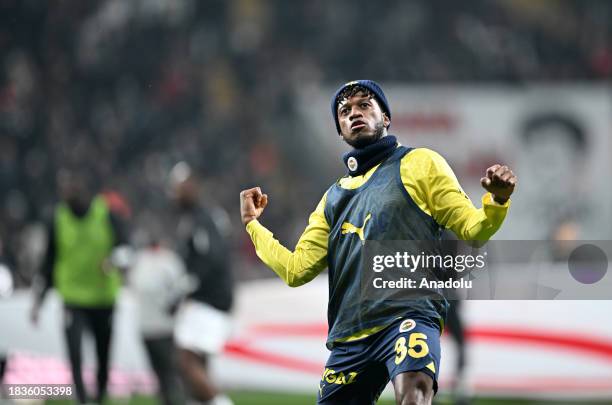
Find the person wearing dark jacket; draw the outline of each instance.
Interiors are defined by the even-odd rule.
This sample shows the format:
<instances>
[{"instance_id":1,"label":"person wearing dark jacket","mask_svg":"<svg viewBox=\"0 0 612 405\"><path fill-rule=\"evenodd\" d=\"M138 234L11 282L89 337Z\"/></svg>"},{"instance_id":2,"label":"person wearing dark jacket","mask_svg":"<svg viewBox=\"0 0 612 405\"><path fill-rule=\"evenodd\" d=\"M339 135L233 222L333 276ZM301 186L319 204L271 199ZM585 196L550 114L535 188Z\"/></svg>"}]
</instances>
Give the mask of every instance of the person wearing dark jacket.
<instances>
[{"instance_id":1,"label":"person wearing dark jacket","mask_svg":"<svg viewBox=\"0 0 612 405\"><path fill-rule=\"evenodd\" d=\"M176 238L177 250L184 260L188 271L197 281L197 285L182 303L177 314L174 336L178 351L179 365L187 387L194 400L216 405L232 404L231 400L220 392L211 377L209 369L210 357L220 352L229 336L231 325L230 312L233 301L233 282L226 239L228 224L227 214L222 209L202 206L200 198L200 184L188 165L182 161L174 167L171 174L172 185L178 210L177 234Z\"/></svg>"}]
</instances>

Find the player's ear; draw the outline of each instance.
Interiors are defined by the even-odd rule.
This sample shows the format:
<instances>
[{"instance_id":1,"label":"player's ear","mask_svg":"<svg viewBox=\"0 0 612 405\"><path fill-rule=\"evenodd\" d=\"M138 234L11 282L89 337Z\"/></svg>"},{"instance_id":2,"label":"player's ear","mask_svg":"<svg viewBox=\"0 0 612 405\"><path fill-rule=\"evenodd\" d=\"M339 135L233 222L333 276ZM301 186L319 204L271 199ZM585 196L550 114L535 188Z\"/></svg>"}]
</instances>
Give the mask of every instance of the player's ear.
<instances>
[{"instance_id":1,"label":"player's ear","mask_svg":"<svg viewBox=\"0 0 612 405\"><path fill-rule=\"evenodd\" d=\"M383 112L383 123L385 128L388 128L390 124L390 120L387 115L387 114Z\"/></svg>"}]
</instances>

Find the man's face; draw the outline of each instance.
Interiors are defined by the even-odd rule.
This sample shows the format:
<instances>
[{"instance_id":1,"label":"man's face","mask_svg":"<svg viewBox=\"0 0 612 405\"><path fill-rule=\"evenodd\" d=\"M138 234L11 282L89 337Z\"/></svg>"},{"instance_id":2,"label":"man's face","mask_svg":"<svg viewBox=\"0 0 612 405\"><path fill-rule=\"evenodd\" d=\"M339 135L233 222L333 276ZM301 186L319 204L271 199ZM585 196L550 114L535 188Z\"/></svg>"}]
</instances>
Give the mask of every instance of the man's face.
<instances>
[{"instance_id":1,"label":"man's face","mask_svg":"<svg viewBox=\"0 0 612 405\"><path fill-rule=\"evenodd\" d=\"M59 195L61 199L74 209L78 211L86 210L95 194L91 187L87 178L83 174L77 173L62 172L58 176Z\"/></svg>"},{"instance_id":2,"label":"man's face","mask_svg":"<svg viewBox=\"0 0 612 405\"><path fill-rule=\"evenodd\" d=\"M182 207L189 208L197 205L199 194L199 189L196 180L190 177L182 181L175 185L175 197L178 203Z\"/></svg>"},{"instance_id":3,"label":"man's face","mask_svg":"<svg viewBox=\"0 0 612 405\"><path fill-rule=\"evenodd\" d=\"M386 129L390 122L388 118L381 109L378 103L374 98L363 93L359 92L353 96L339 101L337 113L341 131L342 138L350 145L356 148L362 148L375 142L386 134Z\"/></svg>"}]
</instances>

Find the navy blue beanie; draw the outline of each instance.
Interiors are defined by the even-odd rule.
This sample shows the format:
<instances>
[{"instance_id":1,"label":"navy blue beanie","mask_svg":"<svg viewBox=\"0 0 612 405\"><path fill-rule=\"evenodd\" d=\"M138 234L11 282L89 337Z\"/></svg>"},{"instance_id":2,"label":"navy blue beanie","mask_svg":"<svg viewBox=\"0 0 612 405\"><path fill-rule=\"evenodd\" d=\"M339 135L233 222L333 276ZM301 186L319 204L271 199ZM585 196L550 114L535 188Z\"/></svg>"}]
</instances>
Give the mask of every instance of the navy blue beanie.
<instances>
[{"instance_id":1,"label":"navy blue beanie","mask_svg":"<svg viewBox=\"0 0 612 405\"><path fill-rule=\"evenodd\" d=\"M341 86L335 93L331 101L331 108L337 131L339 133L341 132L338 117L337 110L338 104L340 100L338 98L343 91L347 88L355 86L360 86L369 90L373 93L380 106L382 111L386 114L389 119L391 119L391 112L386 98L380 86L375 82L371 80L354 80L356 81L351 81Z\"/></svg>"}]
</instances>

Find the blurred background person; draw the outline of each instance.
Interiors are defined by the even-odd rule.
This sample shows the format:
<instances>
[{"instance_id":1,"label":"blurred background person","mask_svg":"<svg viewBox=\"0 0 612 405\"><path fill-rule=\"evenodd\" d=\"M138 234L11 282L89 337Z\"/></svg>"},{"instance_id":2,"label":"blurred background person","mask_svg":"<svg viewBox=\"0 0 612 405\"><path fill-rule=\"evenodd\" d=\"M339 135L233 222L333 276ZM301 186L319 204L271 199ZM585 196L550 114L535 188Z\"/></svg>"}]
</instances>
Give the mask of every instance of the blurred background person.
<instances>
[{"instance_id":1,"label":"blurred background person","mask_svg":"<svg viewBox=\"0 0 612 405\"><path fill-rule=\"evenodd\" d=\"M14 286L11 268L6 261L3 255L3 248L2 241L0 238L0 300L10 297L13 291ZM8 362L8 353L9 347L2 341L0 344L0 388L0 398L2 398L5 394L3 385L2 385ZM0 314L0 316L4 316L4 314Z\"/></svg>"},{"instance_id":2,"label":"blurred background person","mask_svg":"<svg viewBox=\"0 0 612 405\"><path fill-rule=\"evenodd\" d=\"M127 284L134 295L137 308L139 329L143 340L150 364L157 378L163 405L181 405L185 403L185 397L181 380L179 375L176 352L173 336L174 321L176 310L183 296L192 289L192 281L187 273L182 259L174 252L166 247L163 242L162 231L152 218L148 226L145 246L137 251L127 276Z\"/></svg>"},{"instance_id":3,"label":"blurred background person","mask_svg":"<svg viewBox=\"0 0 612 405\"><path fill-rule=\"evenodd\" d=\"M468 405L471 403L468 380L466 375L467 357L467 345L466 326L463 317L463 310L462 291L451 290L447 292L447 297L449 304L444 331L448 331L448 336L453 340L455 351L455 361L454 368L451 374L453 376L450 388L450 395L455 405ZM462 254L474 254L473 249L469 244L466 244L457 239L456 235L445 229L442 234L442 245L445 255L449 254L455 256ZM461 273L462 278L469 275ZM451 273L451 277L455 275L460 273Z\"/></svg>"},{"instance_id":4,"label":"blurred background person","mask_svg":"<svg viewBox=\"0 0 612 405\"><path fill-rule=\"evenodd\" d=\"M53 218L48 227L47 249L39 280L34 289L34 302L31 313L31 321L36 325L44 298L49 288L54 287L61 298L64 306L64 330L77 401L81 403L89 402L82 376L82 337L86 330L92 333L95 340L97 360L97 392L94 398L99 404L105 399L108 378L110 347L113 328L113 313L121 282L119 271L114 267L112 255L118 255L125 243L123 226L111 212L105 199L97 194L93 176L84 168L62 170L58 176L58 185L61 201L56 207Z\"/></svg>"},{"instance_id":5,"label":"blurred background person","mask_svg":"<svg viewBox=\"0 0 612 405\"><path fill-rule=\"evenodd\" d=\"M210 371L211 356L221 353L231 331L231 321L230 312L233 302L233 280L230 265L227 237L229 230L229 220L225 211L215 206L210 193L200 189L200 181L187 163L181 162L175 165L170 173L170 183L177 209L177 216L175 241L178 251L184 259L188 272L196 279L196 287L181 304L177 316L174 338L178 347L179 364L187 387L194 400L213 405L227 405L232 403L228 397L222 394L212 379Z\"/></svg>"},{"instance_id":6,"label":"blurred background person","mask_svg":"<svg viewBox=\"0 0 612 405\"><path fill-rule=\"evenodd\" d=\"M573 251L577 246L576 241L580 241L582 231L580 225L573 216L570 215L559 218L550 229L549 242L548 260L555 262L567 262Z\"/></svg>"},{"instance_id":7,"label":"blurred background person","mask_svg":"<svg viewBox=\"0 0 612 405\"><path fill-rule=\"evenodd\" d=\"M468 392L469 388L466 375L466 359L467 353L465 329L465 325L462 316L462 301L458 299L449 301L447 317L447 326L450 337L454 340L456 351L456 357L455 368L453 371L453 381L451 389L451 396L453 397L455 405L467 405L471 403Z\"/></svg>"}]
</instances>

